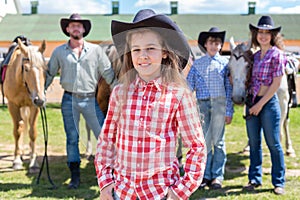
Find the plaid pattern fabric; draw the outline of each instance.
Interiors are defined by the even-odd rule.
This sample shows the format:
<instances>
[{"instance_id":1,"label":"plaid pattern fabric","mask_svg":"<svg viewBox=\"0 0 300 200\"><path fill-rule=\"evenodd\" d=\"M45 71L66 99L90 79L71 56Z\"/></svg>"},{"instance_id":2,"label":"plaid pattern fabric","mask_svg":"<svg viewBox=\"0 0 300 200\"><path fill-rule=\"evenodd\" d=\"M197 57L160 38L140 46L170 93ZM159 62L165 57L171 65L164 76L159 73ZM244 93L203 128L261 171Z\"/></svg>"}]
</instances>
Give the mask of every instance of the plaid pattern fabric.
<instances>
[{"instance_id":1,"label":"plaid pattern fabric","mask_svg":"<svg viewBox=\"0 0 300 200\"><path fill-rule=\"evenodd\" d=\"M253 101L254 99L258 93L261 85L269 86L272 84L273 78L274 77L278 77L283 75L287 61L286 57L282 51L280 50L275 46L272 47L272 48L267 51L263 59L260 59L261 55L261 51L256 52L254 56L254 63L252 71L250 92L253 96Z\"/></svg>"},{"instance_id":2,"label":"plaid pattern fabric","mask_svg":"<svg viewBox=\"0 0 300 200\"><path fill-rule=\"evenodd\" d=\"M108 111L105 122L98 140L97 151L95 159L96 170L100 189L114 182L117 195L122 199L162 199L167 193L169 187L182 199L186 199L197 189L201 182L205 168L206 156L206 148L199 117L195 99L190 90L176 87L173 83L165 87L161 83L161 78L147 83L138 78L130 86L128 91L124 91L121 85L116 86L112 92ZM178 161L176 157L176 144L179 132L182 136L182 140L184 145L189 148L186 158L185 171L185 175L180 177L179 172Z\"/></svg>"},{"instance_id":3,"label":"plaid pattern fabric","mask_svg":"<svg viewBox=\"0 0 300 200\"><path fill-rule=\"evenodd\" d=\"M196 92L197 99L202 100L213 99L217 98L222 97L226 98L226 116L232 117L234 112L233 107L233 103L231 99L232 95L232 87L230 83L228 75L229 71L228 66L228 58L223 57L218 53L212 57L207 54L198 59L194 61L193 65L188 73L187 80L192 90Z\"/></svg>"}]
</instances>

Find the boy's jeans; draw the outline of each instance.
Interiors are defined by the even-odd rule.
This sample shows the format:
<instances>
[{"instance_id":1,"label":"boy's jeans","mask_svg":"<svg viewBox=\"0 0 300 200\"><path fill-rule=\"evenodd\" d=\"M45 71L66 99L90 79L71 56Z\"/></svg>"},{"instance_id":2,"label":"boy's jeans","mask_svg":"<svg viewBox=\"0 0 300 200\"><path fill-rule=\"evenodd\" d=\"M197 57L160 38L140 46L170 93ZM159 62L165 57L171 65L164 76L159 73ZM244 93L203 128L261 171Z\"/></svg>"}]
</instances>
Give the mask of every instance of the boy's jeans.
<instances>
[{"instance_id":1,"label":"boy's jeans","mask_svg":"<svg viewBox=\"0 0 300 200\"><path fill-rule=\"evenodd\" d=\"M67 93L64 93L62 100L61 112L63 117L64 127L66 133L67 141L67 159L68 163L71 162L80 162L80 154L78 145L79 141L79 124L80 114L82 114L88 125L92 130L96 138L97 138L100 133L104 120L104 116L102 112L99 107L95 97L78 98Z\"/></svg>"},{"instance_id":2,"label":"boy's jeans","mask_svg":"<svg viewBox=\"0 0 300 200\"><path fill-rule=\"evenodd\" d=\"M204 118L203 130L206 142L207 148L207 161L205 170L204 177L209 180L216 179L223 181L224 177L224 173L226 161L226 157L225 138L224 134L225 122L225 118L226 104L225 106L226 98L216 98L214 99L202 100L198 100L198 104L201 114Z\"/></svg>"}]
</instances>

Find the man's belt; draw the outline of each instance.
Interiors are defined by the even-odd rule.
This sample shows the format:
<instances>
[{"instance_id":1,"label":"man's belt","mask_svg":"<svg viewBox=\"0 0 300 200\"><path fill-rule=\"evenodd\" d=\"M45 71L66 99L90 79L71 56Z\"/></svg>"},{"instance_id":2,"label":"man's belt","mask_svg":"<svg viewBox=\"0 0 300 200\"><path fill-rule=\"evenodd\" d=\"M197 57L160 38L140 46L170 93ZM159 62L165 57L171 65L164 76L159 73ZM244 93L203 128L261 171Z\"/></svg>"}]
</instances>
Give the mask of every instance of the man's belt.
<instances>
[{"instance_id":1,"label":"man's belt","mask_svg":"<svg viewBox=\"0 0 300 200\"><path fill-rule=\"evenodd\" d=\"M86 98L95 97L95 92L87 93L77 93L66 91L65 92L65 93L73 96L77 98Z\"/></svg>"}]
</instances>

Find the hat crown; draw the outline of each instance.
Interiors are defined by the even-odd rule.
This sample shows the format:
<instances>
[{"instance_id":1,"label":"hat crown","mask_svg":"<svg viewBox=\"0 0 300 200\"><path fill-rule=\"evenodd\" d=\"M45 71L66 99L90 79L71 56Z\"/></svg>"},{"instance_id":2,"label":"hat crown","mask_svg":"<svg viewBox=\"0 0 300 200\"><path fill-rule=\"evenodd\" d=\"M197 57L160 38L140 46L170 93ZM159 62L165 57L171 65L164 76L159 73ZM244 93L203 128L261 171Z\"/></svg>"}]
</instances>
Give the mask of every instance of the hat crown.
<instances>
[{"instance_id":1,"label":"hat crown","mask_svg":"<svg viewBox=\"0 0 300 200\"><path fill-rule=\"evenodd\" d=\"M151 17L157 14L152 10L150 9L143 9L139 11L135 16L133 20L133 23L135 23Z\"/></svg>"},{"instance_id":2,"label":"hat crown","mask_svg":"<svg viewBox=\"0 0 300 200\"><path fill-rule=\"evenodd\" d=\"M80 15L78 13L74 13L68 18L71 20L81 20L82 19Z\"/></svg>"},{"instance_id":3,"label":"hat crown","mask_svg":"<svg viewBox=\"0 0 300 200\"><path fill-rule=\"evenodd\" d=\"M217 27L211 27L208 32L214 32L212 33L217 32L221 32L219 28Z\"/></svg>"},{"instance_id":4,"label":"hat crown","mask_svg":"<svg viewBox=\"0 0 300 200\"><path fill-rule=\"evenodd\" d=\"M274 27L274 23L272 18L269 16L262 16L259 20L257 26L260 27Z\"/></svg>"}]
</instances>

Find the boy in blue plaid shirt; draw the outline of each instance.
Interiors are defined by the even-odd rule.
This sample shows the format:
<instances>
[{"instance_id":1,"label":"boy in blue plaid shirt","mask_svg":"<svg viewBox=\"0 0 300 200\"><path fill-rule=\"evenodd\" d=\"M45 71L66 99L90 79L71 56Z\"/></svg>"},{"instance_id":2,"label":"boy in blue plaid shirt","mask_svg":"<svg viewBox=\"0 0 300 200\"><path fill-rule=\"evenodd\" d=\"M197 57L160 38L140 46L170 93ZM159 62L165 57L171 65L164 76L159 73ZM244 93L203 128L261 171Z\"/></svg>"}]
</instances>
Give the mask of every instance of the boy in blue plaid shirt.
<instances>
[{"instance_id":1,"label":"boy in blue plaid shirt","mask_svg":"<svg viewBox=\"0 0 300 200\"><path fill-rule=\"evenodd\" d=\"M201 32L199 35L198 42L200 49L206 52L204 56L194 61L193 65L187 76L187 80L192 90L196 92L197 101L201 114L204 118L203 129L207 146L207 162L203 181L199 189L202 189L207 186L213 189L218 189L222 188L222 182L224 178L224 172L226 161L226 153L224 132L225 124L230 124L233 116L233 103L231 99L232 91L232 87L230 83L228 75L229 71L227 66L228 62L227 58L221 56L220 53L225 37L225 31L219 31L218 27L213 27L207 32Z\"/></svg>"}]
</instances>

